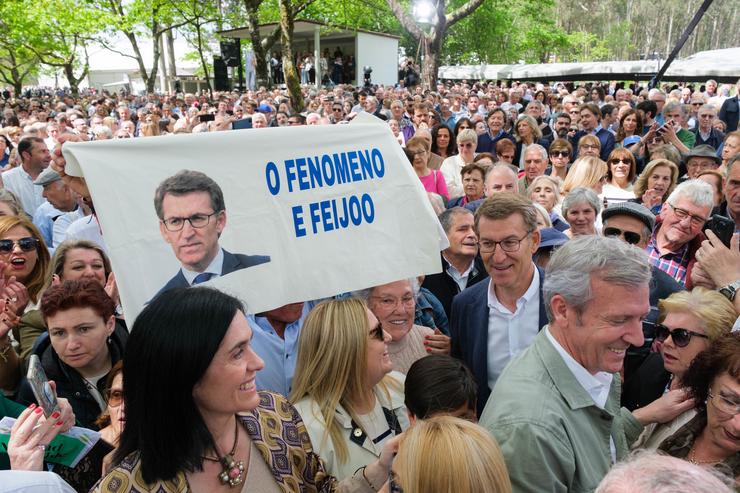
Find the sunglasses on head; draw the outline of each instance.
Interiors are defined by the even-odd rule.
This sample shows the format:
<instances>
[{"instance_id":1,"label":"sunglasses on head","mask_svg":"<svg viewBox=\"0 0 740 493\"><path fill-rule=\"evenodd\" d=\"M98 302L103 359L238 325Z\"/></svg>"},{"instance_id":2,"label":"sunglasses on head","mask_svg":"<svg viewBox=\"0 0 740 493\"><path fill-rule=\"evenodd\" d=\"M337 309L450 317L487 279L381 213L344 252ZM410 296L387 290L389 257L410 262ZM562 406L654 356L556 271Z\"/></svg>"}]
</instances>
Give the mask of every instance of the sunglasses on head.
<instances>
[{"instance_id":1,"label":"sunglasses on head","mask_svg":"<svg viewBox=\"0 0 740 493\"><path fill-rule=\"evenodd\" d=\"M629 231L624 231L620 229L613 227L607 227L602 230L605 237L615 237L622 236L627 243L631 245L635 245L639 243L641 239L641 235L637 233Z\"/></svg>"},{"instance_id":2,"label":"sunglasses on head","mask_svg":"<svg viewBox=\"0 0 740 493\"><path fill-rule=\"evenodd\" d=\"M707 335L702 334L686 329L681 328L671 329L661 324L655 324L655 337L658 341L663 342L670 336L674 344L678 347L686 347L690 342L692 336L693 336L709 339Z\"/></svg>"},{"instance_id":3,"label":"sunglasses on head","mask_svg":"<svg viewBox=\"0 0 740 493\"><path fill-rule=\"evenodd\" d=\"M0 240L0 253L8 254L12 252L16 243L22 251L27 252L33 251L37 248L38 242L37 238L29 237L25 237L17 240L6 239Z\"/></svg>"}]
</instances>

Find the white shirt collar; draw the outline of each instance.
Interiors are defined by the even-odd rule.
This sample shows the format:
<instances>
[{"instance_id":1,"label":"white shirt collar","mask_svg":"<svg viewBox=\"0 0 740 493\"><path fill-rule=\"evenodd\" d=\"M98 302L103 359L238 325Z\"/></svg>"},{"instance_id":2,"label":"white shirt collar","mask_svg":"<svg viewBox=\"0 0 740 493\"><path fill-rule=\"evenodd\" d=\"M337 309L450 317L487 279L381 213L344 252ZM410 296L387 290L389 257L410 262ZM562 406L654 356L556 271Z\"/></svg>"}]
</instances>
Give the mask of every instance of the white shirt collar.
<instances>
[{"instance_id":1,"label":"white shirt collar","mask_svg":"<svg viewBox=\"0 0 740 493\"><path fill-rule=\"evenodd\" d=\"M554 347L578 382L592 398L597 407L603 409L607 401L613 377L612 373L604 372L599 372L593 375L587 370L570 355L551 334L548 326L544 330L549 341Z\"/></svg>"},{"instance_id":2,"label":"white shirt collar","mask_svg":"<svg viewBox=\"0 0 740 493\"><path fill-rule=\"evenodd\" d=\"M534 265L534 274L531 282L527 290L522 297L517 300L517 307L518 307L525 303L529 302L539 291L540 278L538 269ZM490 279L488 293L488 304L489 308L499 309L498 307L502 306L496 296L493 283L493 279Z\"/></svg>"},{"instance_id":3,"label":"white shirt collar","mask_svg":"<svg viewBox=\"0 0 740 493\"><path fill-rule=\"evenodd\" d=\"M189 270L183 266L181 268L183 274L189 285L191 285L197 276L202 273L208 273L213 274L212 278L220 277L223 269L224 254L223 249L219 248L217 254L212 261L203 272L197 272Z\"/></svg>"}]
</instances>

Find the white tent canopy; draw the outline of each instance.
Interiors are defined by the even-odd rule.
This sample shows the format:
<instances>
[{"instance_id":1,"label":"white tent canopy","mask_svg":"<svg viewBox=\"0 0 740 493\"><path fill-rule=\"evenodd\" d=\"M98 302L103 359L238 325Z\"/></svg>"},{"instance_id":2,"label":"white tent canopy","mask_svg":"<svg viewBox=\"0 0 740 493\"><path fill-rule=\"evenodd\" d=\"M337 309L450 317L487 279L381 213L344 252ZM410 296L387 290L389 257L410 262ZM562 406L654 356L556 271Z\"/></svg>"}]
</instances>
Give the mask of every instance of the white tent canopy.
<instances>
[{"instance_id":1,"label":"white tent canopy","mask_svg":"<svg viewBox=\"0 0 740 493\"><path fill-rule=\"evenodd\" d=\"M636 61L624 61L536 64L440 66L438 74L439 79L502 80L639 80L649 80L657 73L664 62L663 60L640 60ZM721 82L734 83L740 76L740 47L700 52L687 58L675 60L670 66L663 78L667 80L680 81L704 81L712 77Z\"/></svg>"}]
</instances>

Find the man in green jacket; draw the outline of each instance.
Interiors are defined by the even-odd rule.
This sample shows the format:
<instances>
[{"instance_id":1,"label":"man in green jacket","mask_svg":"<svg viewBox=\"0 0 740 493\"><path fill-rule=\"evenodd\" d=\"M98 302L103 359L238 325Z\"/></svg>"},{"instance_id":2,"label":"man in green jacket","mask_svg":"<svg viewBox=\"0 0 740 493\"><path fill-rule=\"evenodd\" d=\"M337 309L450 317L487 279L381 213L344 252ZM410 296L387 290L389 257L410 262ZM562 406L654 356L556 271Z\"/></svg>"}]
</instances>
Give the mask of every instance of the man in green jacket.
<instances>
[{"instance_id":1,"label":"man in green jacket","mask_svg":"<svg viewBox=\"0 0 740 493\"><path fill-rule=\"evenodd\" d=\"M499 443L506 461L514 492L592 492L613 464L629 452L629 447L647 423L668 421L693 405L682 390L672 392L633 414L620 406L620 375L627 347L643 345L642 320L649 312L649 286L651 270L644 251L615 239L595 236L583 236L569 241L552 256L546 273L543 294L550 324L538 334L533 344L507 366L498 381L485 407L480 424L488 429Z\"/></svg>"}]
</instances>

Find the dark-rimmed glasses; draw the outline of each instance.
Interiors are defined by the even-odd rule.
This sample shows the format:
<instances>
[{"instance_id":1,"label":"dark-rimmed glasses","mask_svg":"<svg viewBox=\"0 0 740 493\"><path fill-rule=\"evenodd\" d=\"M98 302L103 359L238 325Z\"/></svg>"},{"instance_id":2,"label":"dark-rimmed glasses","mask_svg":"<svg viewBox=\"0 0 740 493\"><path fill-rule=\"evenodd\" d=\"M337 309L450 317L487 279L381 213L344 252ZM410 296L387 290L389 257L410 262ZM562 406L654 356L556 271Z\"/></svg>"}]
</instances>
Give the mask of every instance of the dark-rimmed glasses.
<instances>
[{"instance_id":1,"label":"dark-rimmed glasses","mask_svg":"<svg viewBox=\"0 0 740 493\"><path fill-rule=\"evenodd\" d=\"M658 341L663 342L670 336L673 342L676 346L681 348L685 347L689 344L692 337L700 337L706 339L710 339L707 335L698 333L687 329L681 328L671 329L661 324L655 324L655 337Z\"/></svg>"},{"instance_id":2,"label":"dark-rimmed glasses","mask_svg":"<svg viewBox=\"0 0 740 493\"><path fill-rule=\"evenodd\" d=\"M0 253L5 254L11 253L16 245L24 252L28 252L32 251L36 249L38 245L38 239L31 237L25 237L17 240L7 239L0 240Z\"/></svg>"},{"instance_id":3,"label":"dark-rimmed glasses","mask_svg":"<svg viewBox=\"0 0 740 493\"><path fill-rule=\"evenodd\" d=\"M376 339L383 341L384 339L384 332L382 326L383 325L379 322L376 327L373 328L370 332L370 337Z\"/></svg>"},{"instance_id":4,"label":"dark-rimmed glasses","mask_svg":"<svg viewBox=\"0 0 740 493\"><path fill-rule=\"evenodd\" d=\"M167 230L171 232L176 232L182 230L186 221L190 223L191 227L197 229L203 228L208 225L211 217L224 211L216 211L209 214L195 214L189 217L173 217L168 219L162 220L162 222Z\"/></svg>"},{"instance_id":5,"label":"dark-rimmed glasses","mask_svg":"<svg viewBox=\"0 0 740 493\"><path fill-rule=\"evenodd\" d=\"M570 156L570 152L566 150L553 150L551 153L551 157L556 157L569 158Z\"/></svg>"},{"instance_id":6,"label":"dark-rimmed glasses","mask_svg":"<svg viewBox=\"0 0 740 493\"><path fill-rule=\"evenodd\" d=\"M487 240L485 239L479 240L479 249L481 253L494 253L497 245L500 245L503 251L511 253L518 251L520 247L521 242L531 234L531 231L520 238L509 238L499 241Z\"/></svg>"},{"instance_id":7,"label":"dark-rimmed glasses","mask_svg":"<svg viewBox=\"0 0 740 493\"><path fill-rule=\"evenodd\" d=\"M668 204L671 208L676 216L680 221L688 217L690 218L690 222L692 226L700 227L706 223L707 219L700 216L691 214L690 212L684 209L676 207L669 203Z\"/></svg>"}]
</instances>

